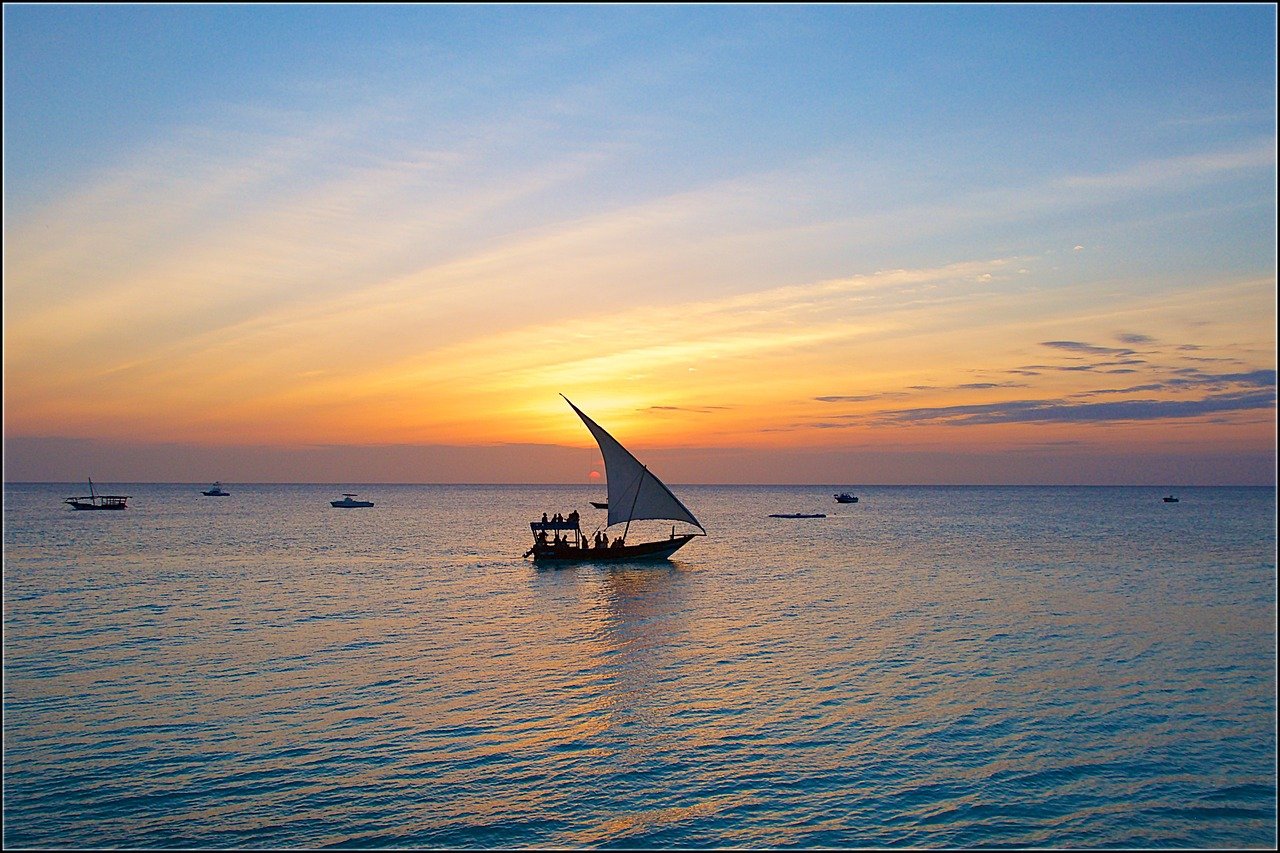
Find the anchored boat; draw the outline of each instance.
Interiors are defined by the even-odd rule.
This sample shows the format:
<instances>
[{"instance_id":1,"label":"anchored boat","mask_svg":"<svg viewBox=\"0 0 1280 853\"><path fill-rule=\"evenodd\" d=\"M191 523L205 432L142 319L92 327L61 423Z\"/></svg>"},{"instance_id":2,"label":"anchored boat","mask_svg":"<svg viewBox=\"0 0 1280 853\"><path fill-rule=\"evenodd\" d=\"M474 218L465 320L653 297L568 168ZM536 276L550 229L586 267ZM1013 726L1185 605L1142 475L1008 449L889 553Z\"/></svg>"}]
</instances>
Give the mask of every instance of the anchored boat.
<instances>
[{"instance_id":1,"label":"anchored boat","mask_svg":"<svg viewBox=\"0 0 1280 853\"><path fill-rule=\"evenodd\" d=\"M340 500L334 500L330 502L332 507L337 508L354 508L373 507L375 503L368 501L355 500L357 493L343 493L343 498Z\"/></svg>"},{"instance_id":2,"label":"anchored boat","mask_svg":"<svg viewBox=\"0 0 1280 853\"><path fill-rule=\"evenodd\" d=\"M127 508L127 500L132 496L112 495L100 495L96 493L91 479L88 480L91 496L71 497L63 501L76 510L122 510Z\"/></svg>"},{"instance_id":3,"label":"anchored boat","mask_svg":"<svg viewBox=\"0 0 1280 853\"><path fill-rule=\"evenodd\" d=\"M707 535L701 524L665 484L613 437L565 397L566 401L582 420L597 442L604 462L607 482L607 525L589 540L582 532L576 510L569 517L530 522L535 544L524 554L538 562L609 562L665 559L698 535ZM672 521L696 527L701 533L677 532L674 523L667 538L629 544L627 538L632 522L642 520ZM617 525L624 525L622 533L611 540L607 531Z\"/></svg>"}]
</instances>

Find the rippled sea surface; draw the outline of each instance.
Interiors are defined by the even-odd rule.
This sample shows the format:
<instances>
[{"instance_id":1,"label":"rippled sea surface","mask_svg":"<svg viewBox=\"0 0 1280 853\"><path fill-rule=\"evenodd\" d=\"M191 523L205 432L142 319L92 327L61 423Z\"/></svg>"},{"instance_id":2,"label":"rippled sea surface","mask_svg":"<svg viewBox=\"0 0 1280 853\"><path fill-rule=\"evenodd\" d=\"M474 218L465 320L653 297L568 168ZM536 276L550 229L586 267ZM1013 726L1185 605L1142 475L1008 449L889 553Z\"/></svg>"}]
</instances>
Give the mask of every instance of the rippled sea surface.
<instances>
[{"instance_id":1,"label":"rippled sea surface","mask_svg":"<svg viewBox=\"0 0 1280 853\"><path fill-rule=\"evenodd\" d=\"M1169 505L1151 488L861 487L859 504L835 505L830 487L674 487L709 530L665 563L544 569L522 559L533 517L576 508L592 523L603 488L349 485L375 508L332 510L342 486L227 485L230 498L201 497L198 485L107 484L133 497L126 512L74 512L59 502L83 486L6 484L4 495L4 844L9 847L1271 847L1276 839L1276 490L1187 488ZM826 512L822 519L773 519L773 512Z\"/></svg>"}]
</instances>

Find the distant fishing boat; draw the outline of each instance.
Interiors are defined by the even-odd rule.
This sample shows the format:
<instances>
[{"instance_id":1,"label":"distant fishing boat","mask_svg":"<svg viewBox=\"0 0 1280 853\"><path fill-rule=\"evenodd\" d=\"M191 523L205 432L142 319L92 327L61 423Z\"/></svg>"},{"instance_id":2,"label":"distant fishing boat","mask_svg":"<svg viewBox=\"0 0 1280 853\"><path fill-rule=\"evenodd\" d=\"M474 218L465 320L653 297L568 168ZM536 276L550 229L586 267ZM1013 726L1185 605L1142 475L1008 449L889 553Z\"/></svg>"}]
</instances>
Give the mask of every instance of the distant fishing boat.
<instances>
[{"instance_id":1,"label":"distant fishing boat","mask_svg":"<svg viewBox=\"0 0 1280 853\"><path fill-rule=\"evenodd\" d=\"M96 493L91 479L88 480L91 496L71 497L63 501L76 510L122 510L127 508L127 500L132 496L110 495L100 495Z\"/></svg>"},{"instance_id":2,"label":"distant fishing boat","mask_svg":"<svg viewBox=\"0 0 1280 853\"><path fill-rule=\"evenodd\" d=\"M837 503L857 503L859 499L858 497L847 493L839 493L834 495L834 498Z\"/></svg>"},{"instance_id":3,"label":"distant fishing boat","mask_svg":"<svg viewBox=\"0 0 1280 853\"><path fill-rule=\"evenodd\" d=\"M1163 501L1167 503L1179 502L1179 498L1172 495L1170 495L1163 498Z\"/></svg>"},{"instance_id":4,"label":"distant fishing boat","mask_svg":"<svg viewBox=\"0 0 1280 853\"><path fill-rule=\"evenodd\" d=\"M534 562L610 562L665 559L698 535L706 535L705 529L668 487L621 444L565 397L561 395L582 420L597 442L603 459L607 478L608 500L604 507L608 509L606 528L597 532L592 543L583 535L576 512L566 518L530 522L535 544L523 556L533 556ZM626 538L632 521L655 520L679 522L697 527L702 533L676 533L674 524L668 538L627 545ZM607 530L617 524L625 524L622 534L610 542Z\"/></svg>"},{"instance_id":5,"label":"distant fishing boat","mask_svg":"<svg viewBox=\"0 0 1280 853\"><path fill-rule=\"evenodd\" d=\"M357 493L344 493L343 499L331 501L331 506L335 508L348 508L373 507L375 503L368 501L356 501Z\"/></svg>"},{"instance_id":6,"label":"distant fishing boat","mask_svg":"<svg viewBox=\"0 0 1280 853\"><path fill-rule=\"evenodd\" d=\"M591 505L595 508L600 509L608 509L609 503L606 501L603 502L591 501Z\"/></svg>"},{"instance_id":7,"label":"distant fishing boat","mask_svg":"<svg viewBox=\"0 0 1280 853\"><path fill-rule=\"evenodd\" d=\"M229 496L230 492L224 491L220 482L215 482L209 489L201 491L204 496Z\"/></svg>"},{"instance_id":8,"label":"distant fishing boat","mask_svg":"<svg viewBox=\"0 0 1280 853\"><path fill-rule=\"evenodd\" d=\"M802 513L792 513L790 514L772 514L768 517L774 518L793 519L820 518L826 518L827 516L821 513L810 514Z\"/></svg>"}]
</instances>

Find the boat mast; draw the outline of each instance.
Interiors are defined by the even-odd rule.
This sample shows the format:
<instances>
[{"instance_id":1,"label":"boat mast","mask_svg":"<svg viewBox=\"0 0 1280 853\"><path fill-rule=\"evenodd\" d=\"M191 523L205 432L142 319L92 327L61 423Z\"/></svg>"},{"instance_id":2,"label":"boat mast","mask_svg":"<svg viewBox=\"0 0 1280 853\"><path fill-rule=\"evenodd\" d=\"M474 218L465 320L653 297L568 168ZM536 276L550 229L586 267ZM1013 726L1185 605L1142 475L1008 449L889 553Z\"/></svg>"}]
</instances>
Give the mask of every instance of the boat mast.
<instances>
[{"instance_id":1,"label":"boat mast","mask_svg":"<svg viewBox=\"0 0 1280 853\"><path fill-rule=\"evenodd\" d=\"M631 507L628 514L628 517L622 538L625 543L631 519L631 516L634 512L635 505L638 500L641 485L643 481L644 474L647 473L647 466L642 466L642 471L636 482L636 490Z\"/></svg>"}]
</instances>

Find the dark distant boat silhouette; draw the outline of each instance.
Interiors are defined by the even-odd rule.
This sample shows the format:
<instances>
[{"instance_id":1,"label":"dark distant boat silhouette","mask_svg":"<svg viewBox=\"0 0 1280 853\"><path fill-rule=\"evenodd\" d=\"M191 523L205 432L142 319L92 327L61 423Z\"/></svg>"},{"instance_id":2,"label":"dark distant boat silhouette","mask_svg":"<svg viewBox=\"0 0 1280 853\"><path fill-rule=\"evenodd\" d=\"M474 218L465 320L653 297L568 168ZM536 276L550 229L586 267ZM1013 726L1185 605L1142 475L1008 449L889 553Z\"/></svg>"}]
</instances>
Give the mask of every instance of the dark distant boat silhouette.
<instances>
[{"instance_id":1,"label":"dark distant boat silhouette","mask_svg":"<svg viewBox=\"0 0 1280 853\"><path fill-rule=\"evenodd\" d=\"M772 514L768 517L775 518L793 519L816 518L823 518L828 517L824 514L820 513L809 514L803 513L793 513L789 514Z\"/></svg>"},{"instance_id":2,"label":"dark distant boat silhouette","mask_svg":"<svg viewBox=\"0 0 1280 853\"><path fill-rule=\"evenodd\" d=\"M606 501L603 502L591 501L592 506L598 509L608 509L609 503Z\"/></svg>"},{"instance_id":3,"label":"dark distant boat silhouette","mask_svg":"<svg viewBox=\"0 0 1280 853\"><path fill-rule=\"evenodd\" d=\"M565 397L566 401L582 420L597 442L604 462L608 493L608 514L606 528L596 531L593 542L583 535L576 512L570 514L569 518L535 521L530 523L535 543L523 556L532 556L535 562L611 562L665 559L698 535L706 535L705 529L665 484L636 459L628 450ZM702 533L677 533L673 524L669 538L633 544L625 543L632 521L657 520L681 522L698 528ZM610 542L607 531L616 524L625 524L622 534Z\"/></svg>"},{"instance_id":4,"label":"dark distant boat silhouette","mask_svg":"<svg viewBox=\"0 0 1280 853\"><path fill-rule=\"evenodd\" d=\"M91 477L88 481L91 492L90 496L73 497L67 498L64 502L76 510L122 510L127 508L127 500L132 496L110 495L100 495L95 492Z\"/></svg>"},{"instance_id":5,"label":"dark distant boat silhouette","mask_svg":"<svg viewBox=\"0 0 1280 853\"><path fill-rule=\"evenodd\" d=\"M1179 502L1179 498L1172 495L1170 495L1163 498L1163 501L1167 503Z\"/></svg>"},{"instance_id":6,"label":"dark distant boat silhouette","mask_svg":"<svg viewBox=\"0 0 1280 853\"><path fill-rule=\"evenodd\" d=\"M229 496L229 492L223 490L220 482L215 482L209 489L201 491L204 496Z\"/></svg>"},{"instance_id":7,"label":"dark distant boat silhouette","mask_svg":"<svg viewBox=\"0 0 1280 853\"><path fill-rule=\"evenodd\" d=\"M356 493L344 493L343 499L331 501L331 506L335 508L349 508L372 507L375 503L368 501L355 501Z\"/></svg>"},{"instance_id":8,"label":"dark distant boat silhouette","mask_svg":"<svg viewBox=\"0 0 1280 853\"><path fill-rule=\"evenodd\" d=\"M839 493L834 495L835 501L838 503L857 503L859 499L855 496L848 493Z\"/></svg>"}]
</instances>

